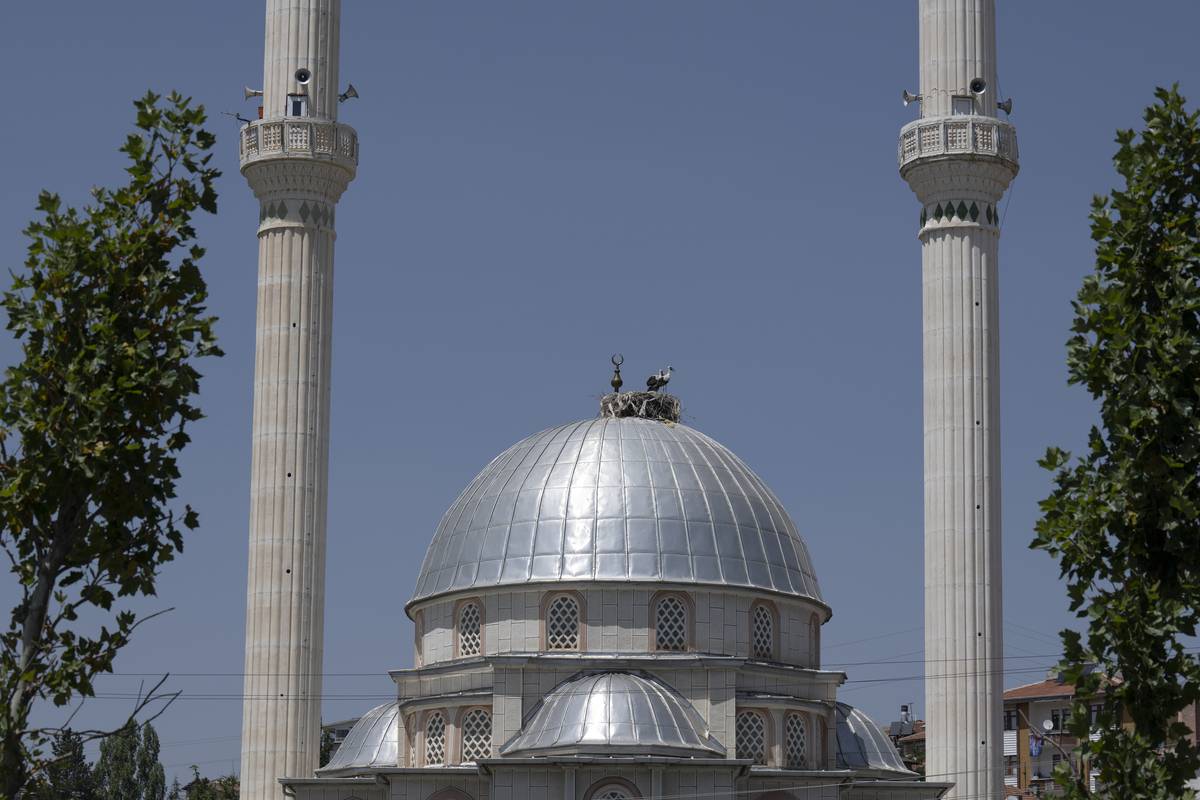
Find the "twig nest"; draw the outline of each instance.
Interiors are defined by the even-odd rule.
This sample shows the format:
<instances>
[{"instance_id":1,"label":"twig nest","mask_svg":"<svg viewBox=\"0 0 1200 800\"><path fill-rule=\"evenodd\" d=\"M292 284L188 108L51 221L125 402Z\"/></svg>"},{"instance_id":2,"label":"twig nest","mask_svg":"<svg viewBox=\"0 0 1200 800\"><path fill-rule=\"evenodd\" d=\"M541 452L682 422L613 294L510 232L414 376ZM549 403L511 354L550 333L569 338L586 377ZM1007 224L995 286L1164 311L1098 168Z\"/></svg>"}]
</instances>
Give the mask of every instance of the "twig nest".
<instances>
[{"instance_id":1,"label":"twig nest","mask_svg":"<svg viewBox=\"0 0 1200 800\"><path fill-rule=\"evenodd\" d=\"M605 394L601 400L600 416L613 418L636 417L675 423L680 421L681 405L678 397L663 392L632 391Z\"/></svg>"}]
</instances>

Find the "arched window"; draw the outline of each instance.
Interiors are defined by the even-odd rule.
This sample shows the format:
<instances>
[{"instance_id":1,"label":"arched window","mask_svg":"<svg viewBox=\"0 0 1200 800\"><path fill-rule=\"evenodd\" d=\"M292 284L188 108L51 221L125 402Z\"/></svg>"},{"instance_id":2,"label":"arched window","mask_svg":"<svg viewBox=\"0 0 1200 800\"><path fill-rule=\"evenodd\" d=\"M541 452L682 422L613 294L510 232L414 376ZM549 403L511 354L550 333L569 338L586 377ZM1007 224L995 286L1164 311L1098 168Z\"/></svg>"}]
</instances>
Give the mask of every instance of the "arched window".
<instances>
[{"instance_id":1,"label":"arched window","mask_svg":"<svg viewBox=\"0 0 1200 800\"><path fill-rule=\"evenodd\" d=\"M754 764L767 765L767 728L765 715L758 711L743 711L738 713L736 720L736 758L741 759L750 759Z\"/></svg>"},{"instance_id":2,"label":"arched window","mask_svg":"<svg viewBox=\"0 0 1200 800\"><path fill-rule=\"evenodd\" d=\"M820 635L821 625L819 617L815 612L810 616L809 625L809 634L810 666L814 668L819 668L820 664Z\"/></svg>"},{"instance_id":3,"label":"arched window","mask_svg":"<svg viewBox=\"0 0 1200 800\"><path fill-rule=\"evenodd\" d=\"M414 661L416 666L419 667L423 665L424 617L423 611L417 611L414 615Z\"/></svg>"},{"instance_id":4,"label":"arched window","mask_svg":"<svg viewBox=\"0 0 1200 800\"><path fill-rule=\"evenodd\" d=\"M669 594L658 597L654 605L654 646L657 651L686 651L689 644L689 610L683 599L676 595Z\"/></svg>"},{"instance_id":5,"label":"arched window","mask_svg":"<svg viewBox=\"0 0 1200 800\"><path fill-rule=\"evenodd\" d=\"M480 654L482 650L482 613L480 605L476 600L463 602L459 607L456 620L458 656L463 657L471 656Z\"/></svg>"},{"instance_id":6,"label":"arched window","mask_svg":"<svg viewBox=\"0 0 1200 800\"><path fill-rule=\"evenodd\" d=\"M787 767L795 769L805 768L807 764L807 726L804 716L798 713L789 713L786 718L784 735Z\"/></svg>"},{"instance_id":7,"label":"arched window","mask_svg":"<svg viewBox=\"0 0 1200 800\"><path fill-rule=\"evenodd\" d=\"M545 617L545 634L546 650L580 650L580 615L579 602L573 595L561 594L554 597L547 606Z\"/></svg>"},{"instance_id":8,"label":"arched window","mask_svg":"<svg viewBox=\"0 0 1200 800\"><path fill-rule=\"evenodd\" d=\"M491 713L485 708L475 708L465 714L461 726L461 764L474 763L482 758L486 758L491 755L492 733L492 722Z\"/></svg>"},{"instance_id":9,"label":"arched window","mask_svg":"<svg viewBox=\"0 0 1200 800\"><path fill-rule=\"evenodd\" d=\"M752 654L754 658L771 660L775 657L775 616L771 608L763 603L757 603L753 606L752 615L751 630Z\"/></svg>"},{"instance_id":10,"label":"arched window","mask_svg":"<svg viewBox=\"0 0 1200 800\"><path fill-rule=\"evenodd\" d=\"M642 796L635 785L626 779L618 778L605 778L594 783L584 794L584 800L639 800Z\"/></svg>"},{"instance_id":11,"label":"arched window","mask_svg":"<svg viewBox=\"0 0 1200 800\"><path fill-rule=\"evenodd\" d=\"M424 762L426 766L444 765L445 759L446 721L444 715L440 712L434 712L426 718L425 731Z\"/></svg>"}]
</instances>

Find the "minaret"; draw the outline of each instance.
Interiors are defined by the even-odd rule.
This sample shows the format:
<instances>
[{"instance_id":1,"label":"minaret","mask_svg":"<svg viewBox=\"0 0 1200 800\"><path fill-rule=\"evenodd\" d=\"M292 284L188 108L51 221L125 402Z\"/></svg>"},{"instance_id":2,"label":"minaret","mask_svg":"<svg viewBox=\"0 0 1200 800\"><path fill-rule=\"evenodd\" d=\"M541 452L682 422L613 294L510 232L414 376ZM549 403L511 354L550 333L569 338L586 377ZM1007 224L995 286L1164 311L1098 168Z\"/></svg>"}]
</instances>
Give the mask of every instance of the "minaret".
<instances>
[{"instance_id":1,"label":"minaret","mask_svg":"<svg viewBox=\"0 0 1200 800\"><path fill-rule=\"evenodd\" d=\"M921 202L919 237L922 243L925 573L926 777L957 784L947 798L1002 798L1002 649L998 293L999 201L1018 170L1015 128L998 118L995 0L920 0L920 119L902 128L899 147L900 172Z\"/></svg>"},{"instance_id":2,"label":"minaret","mask_svg":"<svg viewBox=\"0 0 1200 800\"><path fill-rule=\"evenodd\" d=\"M267 0L261 117L243 128L240 140L241 169L259 201L257 315L252 444L251 498L241 773L242 800L282 799L278 777L310 777L318 766L322 673L335 206L357 170L358 144L354 130L337 122L340 0Z\"/></svg>"}]
</instances>

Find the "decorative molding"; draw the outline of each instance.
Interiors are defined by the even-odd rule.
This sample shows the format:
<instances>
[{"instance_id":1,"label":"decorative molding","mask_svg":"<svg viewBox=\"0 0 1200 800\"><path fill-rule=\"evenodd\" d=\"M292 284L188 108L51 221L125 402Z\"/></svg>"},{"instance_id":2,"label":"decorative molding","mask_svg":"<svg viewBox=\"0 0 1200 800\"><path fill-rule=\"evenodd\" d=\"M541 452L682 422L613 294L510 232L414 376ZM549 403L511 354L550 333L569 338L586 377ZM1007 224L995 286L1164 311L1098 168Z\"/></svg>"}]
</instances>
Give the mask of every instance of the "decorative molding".
<instances>
[{"instance_id":1,"label":"decorative molding","mask_svg":"<svg viewBox=\"0 0 1200 800\"><path fill-rule=\"evenodd\" d=\"M910 123L902 128L898 145L898 161L902 172L911 163L930 158L960 157L992 158L1007 162L1016 172L1019 161L1019 152L1015 127L996 118L974 115L958 115L947 117L923 118Z\"/></svg>"}]
</instances>

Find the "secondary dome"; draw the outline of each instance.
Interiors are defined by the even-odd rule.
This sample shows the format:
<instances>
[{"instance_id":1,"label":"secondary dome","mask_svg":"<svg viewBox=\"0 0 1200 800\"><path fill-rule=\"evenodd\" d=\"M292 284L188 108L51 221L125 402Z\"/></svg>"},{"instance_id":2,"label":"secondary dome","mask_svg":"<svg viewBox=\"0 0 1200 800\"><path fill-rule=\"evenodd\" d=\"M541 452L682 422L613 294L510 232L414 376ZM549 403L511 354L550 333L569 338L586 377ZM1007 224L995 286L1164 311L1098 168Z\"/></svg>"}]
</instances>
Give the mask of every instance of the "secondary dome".
<instances>
[{"instance_id":1,"label":"secondary dome","mask_svg":"<svg viewBox=\"0 0 1200 800\"><path fill-rule=\"evenodd\" d=\"M323 773L341 773L383 767L397 767L399 736L399 714L397 701L375 707L367 712L351 729L328 764L317 771Z\"/></svg>"},{"instance_id":2,"label":"secondary dome","mask_svg":"<svg viewBox=\"0 0 1200 800\"><path fill-rule=\"evenodd\" d=\"M571 678L556 687L536 706L520 732L500 749L501 755L552 755L566 753L600 755L627 754L723 757L726 751L709 733L701 717L686 699L650 675L619 672L606 672Z\"/></svg>"},{"instance_id":3,"label":"secondary dome","mask_svg":"<svg viewBox=\"0 0 1200 800\"><path fill-rule=\"evenodd\" d=\"M691 583L757 589L798 595L823 603L807 547L778 499L743 461L722 445L691 427L638 417L604 417L570 423L534 434L509 448L484 468L446 512L425 555L411 603L453 591L536 582L618 581Z\"/></svg>"},{"instance_id":4,"label":"secondary dome","mask_svg":"<svg viewBox=\"0 0 1200 800\"><path fill-rule=\"evenodd\" d=\"M913 777L917 774L907 768L889 737L862 711L845 703L837 702L836 709L837 764L839 768L876 773L881 777Z\"/></svg>"}]
</instances>

